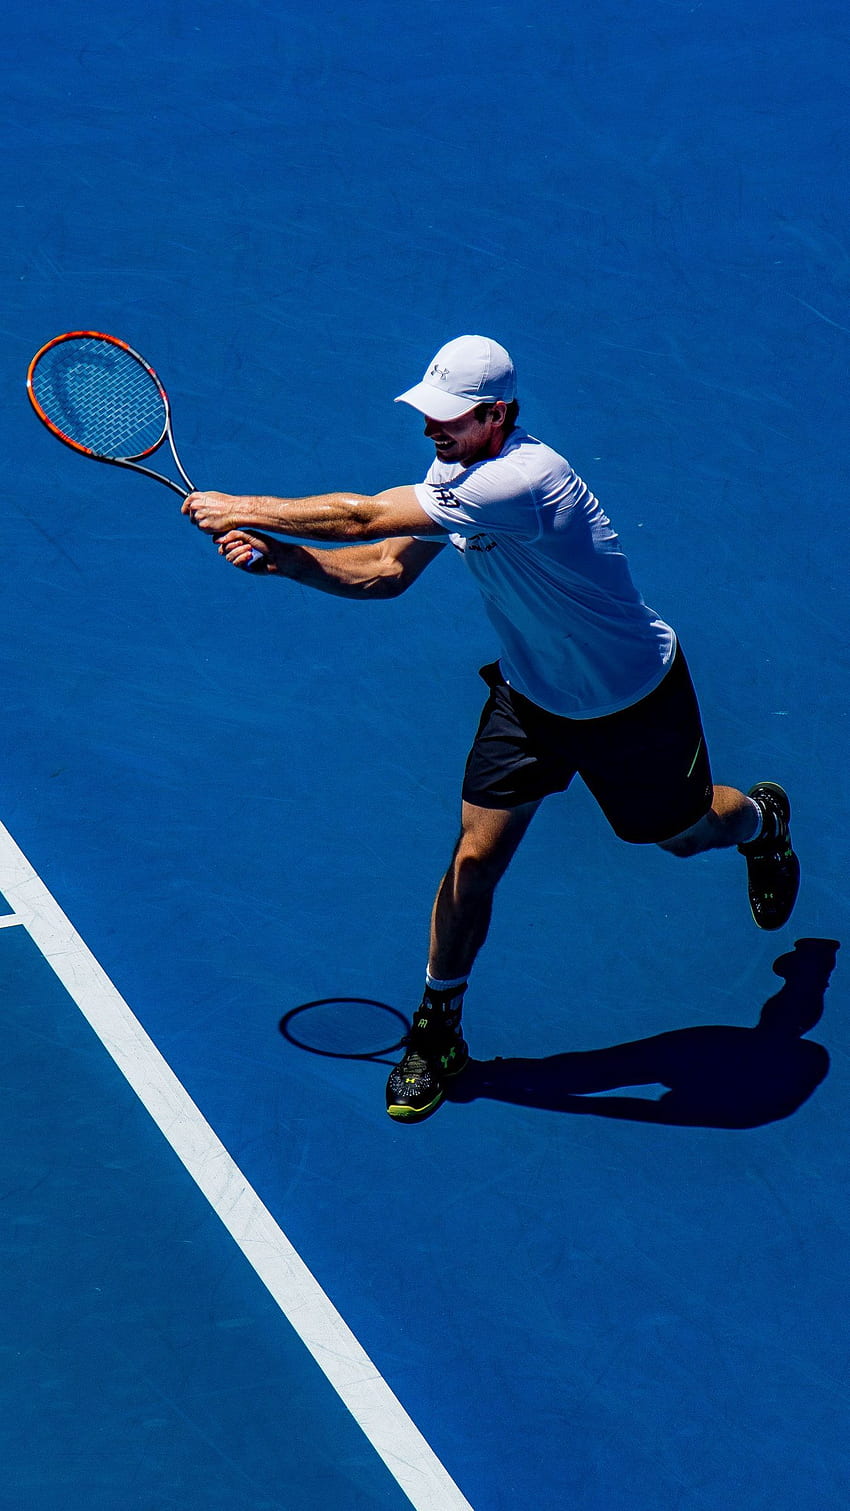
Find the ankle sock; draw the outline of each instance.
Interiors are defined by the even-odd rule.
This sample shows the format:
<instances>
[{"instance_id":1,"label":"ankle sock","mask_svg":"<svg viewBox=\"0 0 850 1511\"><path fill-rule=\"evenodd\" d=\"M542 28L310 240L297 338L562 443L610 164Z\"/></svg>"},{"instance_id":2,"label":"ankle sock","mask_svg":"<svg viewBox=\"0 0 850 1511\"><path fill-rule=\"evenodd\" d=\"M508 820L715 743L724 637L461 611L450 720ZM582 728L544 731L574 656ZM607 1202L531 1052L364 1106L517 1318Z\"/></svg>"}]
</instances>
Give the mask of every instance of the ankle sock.
<instances>
[{"instance_id":1,"label":"ankle sock","mask_svg":"<svg viewBox=\"0 0 850 1511\"><path fill-rule=\"evenodd\" d=\"M755 813L757 824L755 831L748 840L739 842L742 849L747 850L751 846L764 842L777 841L783 832L783 821L767 795L764 801L748 793L747 799Z\"/></svg>"},{"instance_id":2,"label":"ankle sock","mask_svg":"<svg viewBox=\"0 0 850 1511\"><path fill-rule=\"evenodd\" d=\"M443 1014L457 1014L458 1019L462 1010L467 981L465 977L449 981L434 977L426 970L425 999Z\"/></svg>"},{"instance_id":3,"label":"ankle sock","mask_svg":"<svg viewBox=\"0 0 850 1511\"><path fill-rule=\"evenodd\" d=\"M756 822L756 827L750 838L742 843L748 845L752 844L763 837L768 832L766 828L768 820L768 815L758 802L749 796L748 801L754 811ZM771 815L770 828L771 835L774 828Z\"/></svg>"},{"instance_id":4,"label":"ankle sock","mask_svg":"<svg viewBox=\"0 0 850 1511\"><path fill-rule=\"evenodd\" d=\"M468 983L468 976L463 976L451 979L443 979L432 976L430 970L426 969L425 980L426 988L438 995L452 995L459 991L465 990Z\"/></svg>"}]
</instances>

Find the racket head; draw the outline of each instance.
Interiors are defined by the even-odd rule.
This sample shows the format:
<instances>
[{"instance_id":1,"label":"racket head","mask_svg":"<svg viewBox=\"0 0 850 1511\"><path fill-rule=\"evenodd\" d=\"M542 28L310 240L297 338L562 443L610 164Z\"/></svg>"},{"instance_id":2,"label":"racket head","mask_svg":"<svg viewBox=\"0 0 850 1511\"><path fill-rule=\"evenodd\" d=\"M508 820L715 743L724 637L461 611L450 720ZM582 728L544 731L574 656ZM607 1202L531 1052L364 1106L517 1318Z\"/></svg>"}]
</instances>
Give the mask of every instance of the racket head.
<instances>
[{"instance_id":1,"label":"racket head","mask_svg":"<svg viewBox=\"0 0 850 1511\"><path fill-rule=\"evenodd\" d=\"M104 461L136 461L156 451L171 430L170 405L163 385L151 365L124 341L97 331L77 331L61 334L43 345L31 361L27 375L27 392L37 416L56 437L80 453Z\"/></svg>"}]
</instances>

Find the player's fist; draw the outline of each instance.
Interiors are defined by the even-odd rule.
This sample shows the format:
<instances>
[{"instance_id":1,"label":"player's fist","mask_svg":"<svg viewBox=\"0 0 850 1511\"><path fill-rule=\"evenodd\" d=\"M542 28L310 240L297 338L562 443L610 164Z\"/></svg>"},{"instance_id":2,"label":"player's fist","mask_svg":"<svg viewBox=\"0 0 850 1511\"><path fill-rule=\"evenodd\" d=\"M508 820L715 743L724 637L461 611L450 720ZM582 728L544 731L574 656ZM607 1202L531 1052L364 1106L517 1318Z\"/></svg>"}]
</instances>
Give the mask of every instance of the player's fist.
<instances>
[{"instance_id":1,"label":"player's fist","mask_svg":"<svg viewBox=\"0 0 850 1511\"><path fill-rule=\"evenodd\" d=\"M238 526L241 522L237 516L239 500L237 497L217 492L195 492L188 495L183 504L182 510L204 533L221 534Z\"/></svg>"},{"instance_id":2,"label":"player's fist","mask_svg":"<svg viewBox=\"0 0 850 1511\"><path fill-rule=\"evenodd\" d=\"M232 565L260 574L274 570L274 560L273 555L275 542L266 537L254 532L248 533L236 530L230 530L215 540L220 554Z\"/></svg>"}]
</instances>

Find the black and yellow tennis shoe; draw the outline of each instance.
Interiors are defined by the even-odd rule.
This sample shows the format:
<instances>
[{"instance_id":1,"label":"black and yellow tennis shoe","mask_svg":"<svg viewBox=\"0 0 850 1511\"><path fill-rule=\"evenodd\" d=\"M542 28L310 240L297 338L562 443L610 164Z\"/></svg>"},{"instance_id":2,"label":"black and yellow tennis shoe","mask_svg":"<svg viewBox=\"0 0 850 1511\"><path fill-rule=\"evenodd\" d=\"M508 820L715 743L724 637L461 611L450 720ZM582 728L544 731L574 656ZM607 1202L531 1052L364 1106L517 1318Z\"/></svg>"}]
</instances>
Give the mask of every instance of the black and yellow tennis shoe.
<instances>
[{"instance_id":1,"label":"black and yellow tennis shoe","mask_svg":"<svg viewBox=\"0 0 850 1511\"><path fill-rule=\"evenodd\" d=\"M468 1061L468 1047L461 1033L461 1007L450 1008L427 992L414 1017L410 1032L406 1039L407 1049L402 1061L390 1073L386 1089L388 1114L396 1120L408 1122L421 1121L437 1110L445 1096L444 1082L462 1072Z\"/></svg>"},{"instance_id":2,"label":"black and yellow tennis shoe","mask_svg":"<svg viewBox=\"0 0 850 1511\"><path fill-rule=\"evenodd\" d=\"M764 930L777 930L788 921L796 901L800 883L800 863L792 848L789 830L790 802L784 789L776 783L760 782L747 795L754 800L763 814L763 832L752 841L738 847L747 862L749 900L754 920Z\"/></svg>"}]
</instances>

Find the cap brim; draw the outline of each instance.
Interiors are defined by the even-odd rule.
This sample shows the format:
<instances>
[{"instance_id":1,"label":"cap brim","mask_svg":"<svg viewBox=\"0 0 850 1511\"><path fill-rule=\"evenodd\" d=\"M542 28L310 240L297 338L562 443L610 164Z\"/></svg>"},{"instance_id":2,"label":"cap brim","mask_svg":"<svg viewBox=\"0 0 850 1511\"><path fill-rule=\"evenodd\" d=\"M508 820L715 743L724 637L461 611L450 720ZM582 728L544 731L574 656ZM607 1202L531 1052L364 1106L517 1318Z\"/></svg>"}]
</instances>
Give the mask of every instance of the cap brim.
<instances>
[{"instance_id":1,"label":"cap brim","mask_svg":"<svg viewBox=\"0 0 850 1511\"><path fill-rule=\"evenodd\" d=\"M415 408L428 418L440 421L451 421L471 412L480 401L457 397L424 382L421 382L397 397L394 402L403 402Z\"/></svg>"}]
</instances>

